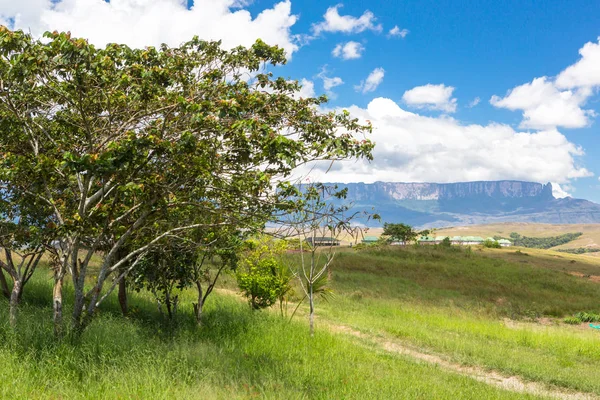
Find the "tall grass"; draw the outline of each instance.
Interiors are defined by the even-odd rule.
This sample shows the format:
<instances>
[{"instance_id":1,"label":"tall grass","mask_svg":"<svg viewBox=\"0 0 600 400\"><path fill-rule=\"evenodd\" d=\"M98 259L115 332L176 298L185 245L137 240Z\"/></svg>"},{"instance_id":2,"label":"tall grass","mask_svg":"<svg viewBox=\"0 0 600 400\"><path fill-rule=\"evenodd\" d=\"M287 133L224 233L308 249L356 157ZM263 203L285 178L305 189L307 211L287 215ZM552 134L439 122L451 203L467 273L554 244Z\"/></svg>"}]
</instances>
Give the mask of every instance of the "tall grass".
<instances>
[{"instance_id":1,"label":"tall grass","mask_svg":"<svg viewBox=\"0 0 600 400\"><path fill-rule=\"evenodd\" d=\"M81 337L67 337L57 342L52 334L49 281L43 270L34 277L25 296L16 330L9 329L5 302L0 303L0 398L21 399L51 398L56 399L174 399L262 398L275 399L389 399L393 398L408 399L434 398L439 399L515 399L528 397L503 391L465 377L442 371L435 367L366 348L345 337L319 330L314 338L309 337L306 325L300 322L289 323L269 312L252 312L246 304L231 296L215 296L208 302L203 327L197 328L190 313L181 312L174 322L161 321L147 295L132 294L131 301L133 316L126 318L119 316L115 301L110 301ZM182 309L189 308L188 295L184 293Z\"/></svg>"},{"instance_id":2,"label":"tall grass","mask_svg":"<svg viewBox=\"0 0 600 400\"><path fill-rule=\"evenodd\" d=\"M486 310L491 314L513 318L539 316L564 316L580 311L600 310L600 294L598 284L565 273L537 266L535 257L525 257L529 263L523 263L485 256L476 250L470 251L457 247L446 249L423 245L421 248L403 248L393 247L371 251L343 252L338 255L333 270L333 285L337 292L372 298L400 299L434 305L456 305L469 309ZM564 264L567 268L570 264L567 259Z\"/></svg>"},{"instance_id":3,"label":"tall grass","mask_svg":"<svg viewBox=\"0 0 600 400\"><path fill-rule=\"evenodd\" d=\"M526 321L540 317L567 315L582 310L598 310L600 306L600 285L537 265L535 257L528 257L529 263L523 264L488 257L458 249L448 251L432 248L416 249L393 249L339 254L332 281L337 296L329 303L322 303L318 312L324 318L376 335L382 335L429 351L443 354L457 362L486 367L521 376L527 379L600 394L600 383L597 378L600 365L600 334L585 326L575 328L551 320L545 325Z\"/></svg>"}]
</instances>

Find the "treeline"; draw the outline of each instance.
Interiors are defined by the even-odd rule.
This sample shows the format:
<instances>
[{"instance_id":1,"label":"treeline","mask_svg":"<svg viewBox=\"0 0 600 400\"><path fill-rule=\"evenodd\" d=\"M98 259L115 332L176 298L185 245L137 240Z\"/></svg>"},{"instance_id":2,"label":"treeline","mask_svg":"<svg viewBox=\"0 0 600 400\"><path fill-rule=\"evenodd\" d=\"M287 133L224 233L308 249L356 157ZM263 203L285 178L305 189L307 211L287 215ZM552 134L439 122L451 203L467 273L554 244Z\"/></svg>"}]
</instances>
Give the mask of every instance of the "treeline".
<instances>
[{"instance_id":1,"label":"treeline","mask_svg":"<svg viewBox=\"0 0 600 400\"><path fill-rule=\"evenodd\" d=\"M557 236L543 237L532 237L522 236L516 232L510 233L510 239L515 246L530 248L544 249L548 249L568 243L580 237L583 233L579 232L573 233L569 233ZM504 238L499 236L494 236L494 239L498 240Z\"/></svg>"},{"instance_id":2,"label":"treeline","mask_svg":"<svg viewBox=\"0 0 600 400\"><path fill-rule=\"evenodd\" d=\"M556 251L572 254L578 254L593 253L600 252L600 248L575 248L571 249L560 249Z\"/></svg>"}]
</instances>

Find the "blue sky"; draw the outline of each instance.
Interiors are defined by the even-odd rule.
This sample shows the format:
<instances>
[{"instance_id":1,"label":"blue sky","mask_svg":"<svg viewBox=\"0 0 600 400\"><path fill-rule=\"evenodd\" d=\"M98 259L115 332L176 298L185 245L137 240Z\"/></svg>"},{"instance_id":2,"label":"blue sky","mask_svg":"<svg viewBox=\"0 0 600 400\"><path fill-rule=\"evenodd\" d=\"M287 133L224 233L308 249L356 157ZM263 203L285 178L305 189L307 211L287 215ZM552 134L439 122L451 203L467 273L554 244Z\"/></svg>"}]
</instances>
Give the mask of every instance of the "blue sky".
<instances>
[{"instance_id":1,"label":"blue sky","mask_svg":"<svg viewBox=\"0 0 600 400\"><path fill-rule=\"evenodd\" d=\"M179 0L60 0L0 0L0 21L37 33L50 29L67 30L101 44L111 41L125 42L133 46L155 45L164 41L174 46L195 34L206 39L222 39L225 46L248 45L258 37L287 49L291 60L275 73L306 82L304 94L330 94L330 108L348 108L354 115L374 122L377 160L372 164L347 163L337 166L323 179L341 181L397 180L450 182L469 180L516 179L558 183L568 194L600 202L600 125L600 1L465 1L433 0L411 1L269 1L200 0L186 4Z\"/></svg>"}]
</instances>

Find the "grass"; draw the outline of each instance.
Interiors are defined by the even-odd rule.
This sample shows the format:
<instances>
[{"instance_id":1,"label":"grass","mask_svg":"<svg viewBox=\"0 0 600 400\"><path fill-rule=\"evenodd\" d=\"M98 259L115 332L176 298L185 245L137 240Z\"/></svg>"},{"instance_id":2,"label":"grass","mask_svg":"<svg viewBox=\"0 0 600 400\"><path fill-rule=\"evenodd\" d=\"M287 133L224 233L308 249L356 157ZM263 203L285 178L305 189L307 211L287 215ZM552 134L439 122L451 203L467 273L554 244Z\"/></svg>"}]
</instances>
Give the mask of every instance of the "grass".
<instances>
[{"instance_id":1,"label":"grass","mask_svg":"<svg viewBox=\"0 0 600 400\"><path fill-rule=\"evenodd\" d=\"M470 236L491 237L496 235L508 238L512 232L516 232L524 236L535 237L542 237L557 236L568 233L581 232L584 234L575 240L554 248L553 250L563 249L584 248L588 247L595 248L600 248L600 224L556 224L524 223L526 222L516 223L502 223L462 226L437 229L434 234L437 236ZM378 236L382 234L384 228L369 228L368 235L373 235ZM600 253L594 253L590 256L600 260Z\"/></svg>"},{"instance_id":2,"label":"grass","mask_svg":"<svg viewBox=\"0 0 600 400\"><path fill-rule=\"evenodd\" d=\"M338 292L369 298L395 299L427 305L452 305L474 310L484 309L496 316L516 318L541 315L558 317L584 310L597 310L600 306L598 287L596 283L572 276L558 268L558 264L551 264L557 269L549 268L547 260L515 255L514 249L505 249L493 251L480 251L476 248L471 253L457 246L446 250L423 245L420 249L393 247L383 250L352 252L340 252L333 267L334 289ZM600 265L577 263L573 264L563 259L561 267L570 268L578 264L582 269L600 271Z\"/></svg>"},{"instance_id":3,"label":"grass","mask_svg":"<svg viewBox=\"0 0 600 400\"><path fill-rule=\"evenodd\" d=\"M201 329L196 326L190 313L181 313L174 324L161 322L146 293L134 294L131 299L133 315L125 319L117 314L116 301L112 299L80 338L67 337L60 341L53 339L49 303L51 281L43 268L34 277L25 295L17 329L13 331L7 325L7 308L4 301L0 304L0 398L23 399L80 399L165 399L169 398L202 399L210 398L327 399L333 398L382 399L462 398L503 399L534 398L501 390L466 377L441 370L434 366L367 348L342 335L319 330L314 338L309 338L306 323L298 321L291 324L269 312L252 312L247 305L235 297L214 295L207 306L205 324ZM182 308L190 308L191 293L184 293Z\"/></svg>"},{"instance_id":4,"label":"grass","mask_svg":"<svg viewBox=\"0 0 600 400\"><path fill-rule=\"evenodd\" d=\"M468 254L465 250L446 250L424 247L420 249L393 249L339 254L334 270L333 283L337 296L327 304L321 304L319 311L322 318L352 327L372 335L378 335L445 356L456 362L488 368L561 387L600 394L600 383L597 378L600 365L600 334L588 328L573 327L548 319L546 325L528 321L542 317L559 317L582 311L598 311L600 304L600 285L546 266L547 260L529 256L526 265L486 252ZM515 249L502 249L508 253ZM590 263L589 268L598 268Z\"/></svg>"},{"instance_id":5,"label":"grass","mask_svg":"<svg viewBox=\"0 0 600 400\"><path fill-rule=\"evenodd\" d=\"M592 280L568 274L576 270L600 276L598 261L581 256L527 249L518 254L516 249L486 250L456 248L444 249L423 246L419 248L392 247L380 250L340 250L333 267L332 284L335 294L330 302L317 302L317 334L311 339L302 316L290 324L272 311L254 312L239 297L217 293L208 301L203 328L196 327L191 312L194 292L180 292L180 312L174 324L161 320L148 292L131 294L131 317L121 318L114 294L102 307L101 312L81 338L68 337L58 342L52 336L50 300L52 280L45 267L40 269L27 287L16 333L7 326L7 304L3 299L0 303L0 398L86 398L97 399L130 398L324 399L335 398L404 399L443 398L520 399L528 396L508 392L431 364L384 351L375 344L325 327L338 325L349 326L377 339L402 344L463 364L499 371L507 375L569 389L600 394L597 370L600 365L600 333L584 326L566 325L560 318L582 311L599 312L600 285ZM226 275L220 287L234 288L234 279ZM66 305L72 301L72 288L66 284Z\"/></svg>"},{"instance_id":6,"label":"grass","mask_svg":"<svg viewBox=\"0 0 600 400\"><path fill-rule=\"evenodd\" d=\"M508 238L511 232L516 232L524 236L535 237L542 237L557 236L568 233L583 232L582 236L573 241L554 248L552 249L561 249L585 247L600 247L600 224L548 224L526 223L499 223L495 224L478 225L440 229L436 231L436 235L448 235L452 236L459 235L473 235L486 237L496 235L503 236Z\"/></svg>"}]
</instances>

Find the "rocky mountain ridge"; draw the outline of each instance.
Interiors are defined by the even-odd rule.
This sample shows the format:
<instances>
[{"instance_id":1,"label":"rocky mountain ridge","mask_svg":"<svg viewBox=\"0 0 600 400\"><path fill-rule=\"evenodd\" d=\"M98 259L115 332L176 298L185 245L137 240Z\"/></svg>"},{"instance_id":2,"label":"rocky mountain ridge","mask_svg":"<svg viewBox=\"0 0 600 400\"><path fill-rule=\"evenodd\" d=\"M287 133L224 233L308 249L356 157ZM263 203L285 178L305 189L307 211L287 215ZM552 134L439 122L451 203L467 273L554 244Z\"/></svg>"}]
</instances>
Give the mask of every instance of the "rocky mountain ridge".
<instances>
[{"instance_id":1,"label":"rocky mountain ridge","mask_svg":"<svg viewBox=\"0 0 600 400\"><path fill-rule=\"evenodd\" d=\"M383 222L402 222L421 227L440 227L499 222L577 223L600 223L600 205L586 200L569 198L559 199L554 198L551 184L505 180L450 183L421 183L377 182L370 184L360 183L336 184L341 188L348 187L347 201L353 203L356 210L375 210L382 218Z\"/></svg>"}]
</instances>

